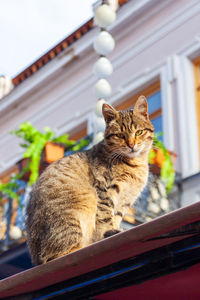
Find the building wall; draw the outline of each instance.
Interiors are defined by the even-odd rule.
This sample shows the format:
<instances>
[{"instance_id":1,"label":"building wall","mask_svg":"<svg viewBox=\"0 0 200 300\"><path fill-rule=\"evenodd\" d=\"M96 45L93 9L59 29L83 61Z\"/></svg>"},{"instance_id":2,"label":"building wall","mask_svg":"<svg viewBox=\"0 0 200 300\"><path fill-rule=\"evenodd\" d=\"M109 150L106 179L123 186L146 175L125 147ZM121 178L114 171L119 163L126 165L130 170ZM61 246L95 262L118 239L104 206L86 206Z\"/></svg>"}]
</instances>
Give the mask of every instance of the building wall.
<instances>
[{"instance_id":1,"label":"building wall","mask_svg":"<svg viewBox=\"0 0 200 300\"><path fill-rule=\"evenodd\" d=\"M109 102L116 106L156 81L160 80L161 86L164 141L168 149L177 153L176 168L185 178L199 172L198 130L197 126L193 68L192 60L200 54L200 0L167 0L163 1L155 0L131 0L119 10L117 20L111 29L113 35L116 41L116 48L110 57L114 67L114 72L110 81L113 88L113 92ZM0 173L4 172L20 159L22 153L17 139L9 134L11 130L17 128L22 122L31 121L39 130L48 125L59 134L66 132L74 133L91 121L91 114L96 100L92 90L96 79L92 72L93 65L97 58L92 46L93 41L98 32L98 28L94 28L65 51L23 82L0 102Z\"/></svg>"},{"instance_id":2,"label":"building wall","mask_svg":"<svg viewBox=\"0 0 200 300\"><path fill-rule=\"evenodd\" d=\"M200 201L200 188L199 184L200 180L200 174L197 174L191 177L190 177L183 181L182 190L182 194L181 198L182 202L182 206L186 206Z\"/></svg>"}]
</instances>

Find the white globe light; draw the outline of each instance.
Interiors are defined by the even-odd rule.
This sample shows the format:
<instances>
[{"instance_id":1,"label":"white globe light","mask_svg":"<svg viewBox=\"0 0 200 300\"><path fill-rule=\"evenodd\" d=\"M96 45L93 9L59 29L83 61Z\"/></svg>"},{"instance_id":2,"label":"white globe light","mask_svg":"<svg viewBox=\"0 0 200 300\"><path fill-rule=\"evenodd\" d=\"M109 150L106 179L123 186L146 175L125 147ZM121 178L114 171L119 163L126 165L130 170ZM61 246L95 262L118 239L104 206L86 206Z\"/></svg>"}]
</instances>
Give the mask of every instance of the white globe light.
<instances>
[{"instance_id":1,"label":"white globe light","mask_svg":"<svg viewBox=\"0 0 200 300\"><path fill-rule=\"evenodd\" d=\"M96 116L101 117L102 117L102 107L104 103L105 103L107 102L103 99L102 99L98 101L95 106L95 112Z\"/></svg>"},{"instance_id":2,"label":"white globe light","mask_svg":"<svg viewBox=\"0 0 200 300\"><path fill-rule=\"evenodd\" d=\"M105 78L111 75L113 71L113 68L111 62L105 57L100 57L94 65L94 69L93 70L96 75L100 78Z\"/></svg>"},{"instance_id":3,"label":"white globe light","mask_svg":"<svg viewBox=\"0 0 200 300\"><path fill-rule=\"evenodd\" d=\"M105 131L105 127L106 125L103 117L95 117L94 122L95 133L96 132L103 132Z\"/></svg>"},{"instance_id":4,"label":"white globe light","mask_svg":"<svg viewBox=\"0 0 200 300\"><path fill-rule=\"evenodd\" d=\"M101 55L106 55L113 51L113 50L115 46L115 42L112 36L112 35L105 31L101 31L94 43L94 48L97 53Z\"/></svg>"},{"instance_id":5,"label":"white globe light","mask_svg":"<svg viewBox=\"0 0 200 300\"><path fill-rule=\"evenodd\" d=\"M107 4L103 4L96 10L95 15L95 23L100 27L105 28L109 26L114 23L114 22L116 18L116 14L114 10L108 5Z\"/></svg>"},{"instance_id":6,"label":"white globe light","mask_svg":"<svg viewBox=\"0 0 200 300\"><path fill-rule=\"evenodd\" d=\"M104 139L104 133L103 132L99 132L94 136L93 143L94 145L100 142Z\"/></svg>"},{"instance_id":7,"label":"white globe light","mask_svg":"<svg viewBox=\"0 0 200 300\"><path fill-rule=\"evenodd\" d=\"M96 97L99 98L105 98L110 96L112 91L111 87L109 83L106 79L99 79L95 85L94 89Z\"/></svg>"},{"instance_id":8,"label":"white globe light","mask_svg":"<svg viewBox=\"0 0 200 300\"><path fill-rule=\"evenodd\" d=\"M21 230L18 226L14 226L10 229L9 234L10 238L14 240L16 240L22 237L22 233Z\"/></svg>"}]
</instances>

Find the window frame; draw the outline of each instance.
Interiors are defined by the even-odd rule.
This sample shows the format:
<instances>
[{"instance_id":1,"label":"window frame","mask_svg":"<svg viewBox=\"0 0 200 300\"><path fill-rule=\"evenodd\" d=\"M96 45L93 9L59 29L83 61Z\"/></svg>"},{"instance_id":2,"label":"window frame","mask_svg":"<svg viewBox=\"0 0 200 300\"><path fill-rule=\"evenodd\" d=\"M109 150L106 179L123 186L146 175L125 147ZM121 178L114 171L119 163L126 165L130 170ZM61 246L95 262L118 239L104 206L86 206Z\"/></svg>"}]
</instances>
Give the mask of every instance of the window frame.
<instances>
[{"instance_id":1,"label":"window frame","mask_svg":"<svg viewBox=\"0 0 200 300\"><path fill-rule=\"evenodd\" d=\"M124 110L129 109L134 106L139 96L143 95L147 98L160 91L161 89L160 81L157 81L155 82L144 89L141 89L141 91L135 94L126 100L116 106L116 109L119 110ZM162 115L162 107L161 107L150 114L150 119L153 120L161 115Z\"/></svg>"},{"instance_id":2,"label":"window frame","mask_svg":"<svg viewBox=\"0 0 200 300\"><path fill-rule=\"evenodd\" d=\"M197 126L198 134L199 152L200 154L200 56L196 58L193 61L194 74L195 92L196 108Z\"/></svg>"},{"instance_id":3,"label":"window frame","mask_svg":"<svg viewBox=\"0 0 200 300\"><path fill-rule=\"evenodd\" d=\"M79 131L73 131L73 133L71 134L69 134L69 139L72 140L78 141L79 140L83 138L87 135L87 126L83 125L82 127L84 128L77 130Z\"/></svg>"}]
</instances>

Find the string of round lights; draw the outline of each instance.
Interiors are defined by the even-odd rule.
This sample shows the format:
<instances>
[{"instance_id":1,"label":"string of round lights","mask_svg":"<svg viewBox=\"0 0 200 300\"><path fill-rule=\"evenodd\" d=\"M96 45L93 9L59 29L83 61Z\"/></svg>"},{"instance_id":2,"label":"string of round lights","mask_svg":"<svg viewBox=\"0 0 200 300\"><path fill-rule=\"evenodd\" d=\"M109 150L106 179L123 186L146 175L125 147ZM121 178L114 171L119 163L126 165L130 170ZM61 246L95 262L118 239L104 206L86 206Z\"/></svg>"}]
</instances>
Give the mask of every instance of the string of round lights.
<instances>
[{"instance_id":1,"label":"string of round lights","mask_svg":"<svg viewBox=\"0 0 200 300\"><path fill-rule=\"evenodd\" d=\"M96 9L94 19L96 26L100 27L100 31L94 42L94 49L99 56L99 57L93 68L93 72L97 78L97 81L94 87L94 91L95 95L98 100L95 106L94 115L94 119L93 123L94 125L94 132L93 145L99 142L103 139L104 135L105 126L105 122L102 115L102 107L103 103L105 103L107 98L111 96L112 90L110 83L109 84L108 77L113 73L113 67L111 62L106 56L114 50L115 45L115 41L111 34L108 31L108 27L114 23L116 19L116 12L115 12L118 7L118 0L110 0L102 1L102 4Z\"/></svg>"}]
</instances>

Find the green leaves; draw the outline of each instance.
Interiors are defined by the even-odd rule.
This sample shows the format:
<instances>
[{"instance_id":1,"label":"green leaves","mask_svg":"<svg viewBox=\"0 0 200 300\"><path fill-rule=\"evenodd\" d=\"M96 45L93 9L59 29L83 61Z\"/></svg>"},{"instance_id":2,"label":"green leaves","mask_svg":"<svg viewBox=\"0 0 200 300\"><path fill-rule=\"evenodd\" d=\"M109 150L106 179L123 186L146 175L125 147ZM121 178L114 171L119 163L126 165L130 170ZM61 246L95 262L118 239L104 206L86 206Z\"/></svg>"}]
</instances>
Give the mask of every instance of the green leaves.
<instances>
[{"instance_id":1,"label":"green leaves","mask_svg":"<svg viewBox=\"0 0 200 300\"><path fill-rule=\"evenodd\" d=\"M16 181L18 178L18 176L16 175L7 183L0 183L0 191L2 195L0 195L0 200L4 197L9 197L13 199L17 199L19 202L19 196L16 191L19 187L19 186Z\"/></svg>"},{"instance_id":2,"label":"green leaves","mask_svg":"<svg viewBox=\"0 0 200 300\"><path fill-rule=\"evenodd\" d=\"M169 193L173 187L175 178L175 172L172 164L170 155L168 154L166 158L165 156L165 160L161 169L161 177L164 182L166 182L166 185L167 193Z\"/></svg>"},{"instance_id":3,"label":"green leaves","mask_svg":"<svg viewBox=\"0 0 200 300\"><path fill-rule=\"evenodd\" d=\"M29 158L29 164L28 168L31 172L31 173L28 184L29 186L35 183L36 182L39 175L39 171L40 159L42 151L47 141L49 141L52 137L54 133L47 127L45 129L44 133L42 133L35 128L31 123L27 122L25 122L20 125L18 130L10 132L12 133L10 134L14 134L20 138L22 138L24 141L20 146L26 149L26 150L23 155L24 158Z\"/></svg>"},{"instance_id":4,"label":"green leaves","mask_svg":"<svg viewBox=\"0 0 200 300\"><path fill-rule=\"evenodd\" d=\"M69 135L67 134L57 137L53 137L51 141L59 144L59 143L63 144L67 147L70 147L74 145L75 143L76 142L72 140L68 140Z\"/></svg>"},{"instance_id":5,"label":"green leaves","mask_svg":"<svg viewBox=\"0 0 200 300\"><path fill-rule=\"evenodd\" d=\"M72 151L79 151L85 147L89 145L90 141L91 140L83 139L79 141L76 145L72 147Z\"/></svg>"}]
</instances>

